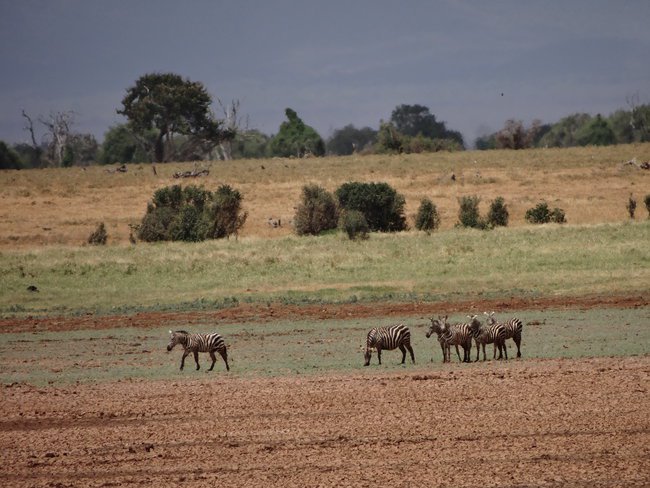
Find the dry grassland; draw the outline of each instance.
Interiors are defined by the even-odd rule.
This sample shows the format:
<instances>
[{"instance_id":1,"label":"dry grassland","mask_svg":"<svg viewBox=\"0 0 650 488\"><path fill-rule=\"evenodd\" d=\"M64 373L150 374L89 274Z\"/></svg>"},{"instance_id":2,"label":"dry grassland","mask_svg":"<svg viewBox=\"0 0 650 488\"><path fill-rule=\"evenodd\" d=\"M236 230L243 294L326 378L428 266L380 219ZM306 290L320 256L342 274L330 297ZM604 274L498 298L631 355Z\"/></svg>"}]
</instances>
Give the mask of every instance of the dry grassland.
<instances>
[{"instance_id":1,"label":"dry grassland","mask_svg":"<svg viewBox=\"0 0 650 488\"><path fill-rule=\"evenodd\" d=\"M634 158L639 162L650 160L650 143L597 148L545 149L521 151L472 151L413 155L333 157L314 159L274 159L203 163L201 167L210 167L210 176L201 178L178 180L172 177L173 173L194 167L193 163L158 164L155 176L150 165L130 165L126 173L109 172L108 167L70 168L0 172L0 249L26 249L48 245L82 245L99 222L104 222L108 231L110 244L127 244L131 225L139 222L154 191L159 188L177 183L202 185L212 191L222 184L228 184L241 191L244 197L244 208L250 215L241 235L266 238L292 233L291 222L304 184L316 183L332 191L346 181L382 181L388 183L405 196L410 225L422 197L428 197L436 204L441 215L443 229L453 227L457 221L458 197L477 194L481 199L481 211L486 212L490 201L499 195L504 197L510 211L510 226L524 226L524 212L542 200L564 209L570 224L586 224L623 221L629 218L625 206L631 192L638 200L637 219L647 217L642 198L650 192L650 172L625 163ZM273 228L268 225L268 218L281 219L282 228Z\"/></svg>"}]
</instances>

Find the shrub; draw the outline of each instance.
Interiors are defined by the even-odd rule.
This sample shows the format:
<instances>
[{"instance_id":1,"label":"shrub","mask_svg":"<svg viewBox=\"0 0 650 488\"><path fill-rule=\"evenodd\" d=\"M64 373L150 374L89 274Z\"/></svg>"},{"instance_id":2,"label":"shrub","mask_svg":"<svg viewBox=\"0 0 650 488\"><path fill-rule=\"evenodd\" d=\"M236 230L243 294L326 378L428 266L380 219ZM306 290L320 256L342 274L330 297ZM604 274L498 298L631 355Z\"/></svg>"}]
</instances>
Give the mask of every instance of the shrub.
<instances>
[{"instance_id":1,"label":"shrub","mask_svg":"<svg viewBox=\"0 0 650 488\"><path fill-rule=\"evenodd\" d=\"M486 223L480 218L479 209L480 198L477 196L464 196L458 200L460 206L459 213L459 226L482 229L486 228Z\"/></svg>"},{"instance_id":2,"label":"shrub","mask_svg":"<svg viewBox=\"0 0 650 488\"><path fill-rule=\"evenodd\" d=\"M388 232L401 231L407 228L404 212L405 200L403 196L386 183L371 183L349 182L340 186L335 193L342 210L357 210L363 214L370 230Z\"/></svg>"},{"instance_id":3,"label":"shrub","mask_svg":"<svg viewBox=\"0 0 650 488\"><path fill-rule=\"evenodd\" d=\"M161 188L154 193L152 200L147 206L147 211L136 231L139 239L149 242L162 241L183 241L196 242L211 238L221 238L236 235L245 222L247 213L241 211L241 194L227 185L220 186L215 193L192 185L182 188L179 184L169 187Z\"/></svg>"},{"instance_id":4,"label":"shrub","mask_svg":"<svg viewBox=\"0 0 650 488\"><path fill-rule=\"evenodd\" d=\"M650 220L650 194L647 194L644 199L644 203L647 211L648 213L648 217Z\"/></svg>"},{"instance_id":5,"label":"shrub","mask_svg":"<svg viewBox=\"0 0 650 488\"><path fill-rule=\"evenodd\" d=\"M635 198L634 198L632 194L631 193L626 206L631 220L635 218L635 211L637 206L637 202Z\"/></svg>"},{"instance_id":6,"label":"shrub","mask_svg":"<svg viewBox=\"0 0 650 488\"><path fill-rule=\"evenodd\" d=\"M348 210L342 212L339 222L339 228L347 234L350 240L363 239L368 239L369 225L363 213L356 210Z\"/></svg>"},{"instance_id":7,"label":"shrub","mask_svg":"<svg viewBox=\"0 0 650 488\"><path fill-rule=\"evenodd\" d=\"M531 223L540 224L552 222L557 223L566 223L565 212L561 209L557 207L550 211L546 202L540 202L537 206L527 210L525 216L525 220Z\"/></svg>"},{"instance_id":8,"label":"shrub","mask_svg":"<svg viewBox=\"0 0 650 488\"><path fill-rule=\"evenodd\" d=\"M504 198L499 196L491 203L487 218L487 224L492 227L503 226L508 226L509 214Z\"/></svg>"},{"instance_id":9,"label":"shrub","mask_svg":"<svg viewBox=\"0 0 650 488\"><path fill-rule=\"evenodd\" d=\"M105 245L107 241L108 236L106 231L105 224L101 222L93 233L91 233L87 240L88 244L95 245Z\"/></svg>"},{"instance_id":10,"label":"shrub","mask_svg":"<svg viewBox=\"0 0 650 488\"><path fill-rule=\"evenodd\" d=\"M298 206L294 219L294 224L295 230L298 235L317 235L321 232L327 230L337 228L338 209L333 195L318 185L305 185L302 190L302 198L301 202Z\"/></svg>"},{"instance_id":11,"label":"shrub","mask_svg":"<svg viewBox=\"0 0 650 488\"><path fill-rule=\"evenodd\" d=\"M436 206L431 200L426 198L422 199L416 216L415 223L416 229L429 232L438 228L440 224L440 218Z\"/></svg>"}]
</instances>

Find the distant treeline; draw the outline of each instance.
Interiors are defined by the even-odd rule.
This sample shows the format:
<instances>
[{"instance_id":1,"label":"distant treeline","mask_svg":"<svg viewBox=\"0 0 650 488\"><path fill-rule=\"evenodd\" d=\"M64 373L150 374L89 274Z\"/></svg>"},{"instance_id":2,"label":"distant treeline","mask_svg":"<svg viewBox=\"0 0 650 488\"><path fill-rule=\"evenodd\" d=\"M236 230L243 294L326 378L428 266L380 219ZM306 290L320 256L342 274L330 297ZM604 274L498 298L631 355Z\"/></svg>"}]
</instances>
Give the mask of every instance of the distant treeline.
<instances>
[{"instance_id":1,"label":"distant treeline","mask_svg":"<svg viewBox=\"0 0 650 488\"><path fill-rule=\"evenodd\" d=\"M378 130L368 127L358 128L351 124L335 130L326 141L311 127L303 122L294 110L286 108L287 120L280 125L277 135L267 135L257 130L233 128L232 136L206 150L192 143L192 135L179 134L168 136L161 143L159 134L153 129L138 132L128 123L113 126L105 133L103 143L98 143L92 134L73 133L70 112L50 115L51 124L39 118L46 130L39 144L34 135L35 130L28 117L32 143L8 144L0 140L0 169L12 169L102 164L151 162L158 160L152 148L157 144L164 150L164 161L180 161L283 157L317 157L327 155L371 154L386 153L413 153L462 150L468 147L460 132L448 129L445 122L437 120L428 107L420 105L400 105L394 109L388 121L380 121ZM477 138L472 145L477 149L520 149L538 147L562 147L617 144L650 141L650 104L632 106L631 110L619 110L607 116L578 113L570 115L553 124L544 124L540 121L533 121L528 127L521 120L509 119L500 131Z\"/></svg>"}]
</instances>

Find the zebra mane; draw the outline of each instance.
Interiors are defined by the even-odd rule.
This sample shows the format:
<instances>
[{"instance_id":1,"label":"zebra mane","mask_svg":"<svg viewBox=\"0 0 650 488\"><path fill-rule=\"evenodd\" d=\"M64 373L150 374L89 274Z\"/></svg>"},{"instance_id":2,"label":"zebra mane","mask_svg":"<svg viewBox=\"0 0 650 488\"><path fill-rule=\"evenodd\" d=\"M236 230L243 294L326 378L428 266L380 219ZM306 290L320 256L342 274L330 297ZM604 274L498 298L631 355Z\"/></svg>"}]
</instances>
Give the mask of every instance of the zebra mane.
<instances>
[{"instance_id":1,"label":"zebra mane","mask_svg":"<svg viewBox=\"0 0 650 488\"><path fill-rule=\"evenodd\" d=\"M173 332L173 333L177 334L182 334L187 335L190 333L184 330L178 330Z\"/></svg>"}]
</instances>

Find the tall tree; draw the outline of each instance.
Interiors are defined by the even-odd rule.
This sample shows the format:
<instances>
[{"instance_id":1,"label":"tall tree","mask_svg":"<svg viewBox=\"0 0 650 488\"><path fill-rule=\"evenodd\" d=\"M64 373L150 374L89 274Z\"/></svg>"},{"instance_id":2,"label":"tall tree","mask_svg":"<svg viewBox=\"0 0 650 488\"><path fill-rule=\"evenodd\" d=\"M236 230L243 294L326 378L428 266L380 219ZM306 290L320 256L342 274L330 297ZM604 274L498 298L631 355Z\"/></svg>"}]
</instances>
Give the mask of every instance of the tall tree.
<instances>
[{"instance_id":1,"label":"tall tree","mask_svg":"<svg viewBox=\"0 0 650 488\"><path fill-rule=\"evenodd\" d=\"M392 112L390 121L400 133L411 137L415 137L419 135L429 139L450 139L458 142L460 146L464 146L463 138L460 132L447 129L445 123L441 121L437 121L435 115L431 113L428 107L420 105L409 105L403 104L396 107Z\"/></svg>"},{"instance_id":2,"label":"tall tree","mask_svg":"<svg viewBox=\"0 0 650 488\"><path fill-rule=\"evenodd\" d=\"M202 83L191 81L173 73L150 73L140 77L133 86L129 88L122 102L122 109L116 111L129 119L129 127L140 143L148 150L152 152L153 158L156 162L164 162L175 156L182 158L184 154L208 153L224 140L235 136L230 129L223 127L221 121L215 119L210 109L212 100ZM157 132L153 145L146 139L146 132L153 129ZM174 135L185 135L181 147L175 148Z\"/></svg>"},{"instance_id":3,"label":"tall tree","mask_svg":"<svg viewBox=\"0 0 650 488\"><path fill-rule=\"evenodd\" d=\"M361 150L365 147L375 142L377 138L377 131L369 127L365 127L361 129L357 129L354 125L349 124L342 128L335 130L333 134L327 142L327 152L338 155L349 155Z\"/></svg>"},{"instance_id":4,"label":"tall tree","mask_svg":"<svg viewBox=\"0 0 650 488\"><path fill-rule=\"evenodd\" d=\"M284 157L296 156L297 157L302 157L309 154L316 156L323 156L325 152L325 146L324 142L318 133L311 127L305 124L295 111L290 108L286 108L285 113L288 120L282 123L278 133L270 142L270 151L273 156Z\"/></svg>"}]
</instances>

